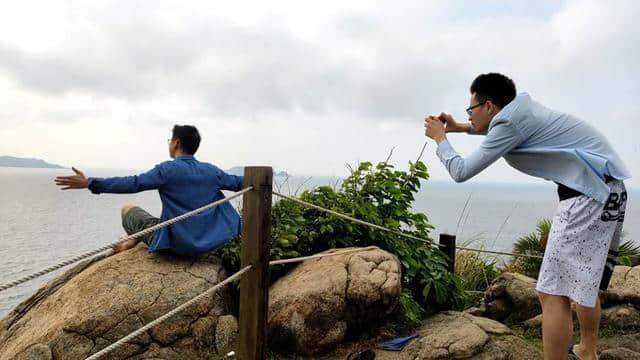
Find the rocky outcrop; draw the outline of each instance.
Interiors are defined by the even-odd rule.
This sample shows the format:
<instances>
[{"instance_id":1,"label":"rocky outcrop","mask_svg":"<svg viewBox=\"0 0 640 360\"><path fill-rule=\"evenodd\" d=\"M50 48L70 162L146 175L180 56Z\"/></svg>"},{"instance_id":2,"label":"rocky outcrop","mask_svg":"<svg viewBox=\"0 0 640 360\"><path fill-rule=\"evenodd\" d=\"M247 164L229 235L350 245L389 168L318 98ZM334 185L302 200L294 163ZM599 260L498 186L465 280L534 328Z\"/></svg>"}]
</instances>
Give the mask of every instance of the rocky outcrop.
<instances>
[{"instance_id":1,"label":"rocky outcrop","mask_svg":"<svg viewBox=\"0 0 640 360\"><path fill-rule=\"evenodd\" d=\"M484 299L485 307L485 316L503 322L511 324L518 323L536 316L541 313L541 308L535 288L536 284L536 280L520 274L506 272L497 277L486 290Z\"/></svg>"},{"instance_id":2,"label":"rocky outcrop","mask_svg":"<svg viewBox=\"0 0 640 360\"><path fill-rule=\"evenodd\" d=\"M519 274L505 273L497 278L486 291L485 296L486 306L484 310L485 315L494 319L511 323L523 321L526 316L534 315L523 323L530 328L540 328L542 323L541 310L535 294L535 280ZM607 291L600 294L602 310L601 326L614 328L623 330L628 329L636 329L640 327L640 266L633 267L621 266L616 266ZM575 313L575 304L571 304L574 312L574 319L578 319Z\"/></svg>"},{"instance_id":3,"label":"rocky outcrop","mask_svg":"<svg viewBox=\"0 0 640 360\"><path fill-rule=\"evenodd\" d=\"M221 261L212 255L197 260L159 254L148 254L143 244L131 250L80 264L49 283L29 299L22 303L0 322L0 358L27 359L83 359L107 346L201 293L226 277ZM228 290L223 289L216 294L206 297L201 301L112 352L107 358L120 359L147 357L171 359L182 351L191 352L204 349L215 352L234 342L233 318L220 317L229 313L227 308Z\"/></svg>"},{"instance_id":4,"label":"rocky outcrop","mask_svg":"<svg viewBox=\"0 0 640 360\"><path fill-rule=\"evenodd\" d=\"M599 359L602 360L640 360L640 353L631 350L626 348L621 347L617 348L605 350L599 354Z\"/></svg>"},{"instance_id":5,"label":"rocky outcrop","mask_svg":"<svg viewBox=\"0 0 640 360\"><path fill-rule=\"evenodd\" d=\"M403 352L403 359L427 360L434 359L471 359L475 360L542 359L542 353L534 346L529 344L523 339L513 335L508 327L494 320L458 312L442 312L426 320L418 332L419 338L410 343Z\"/></svg>"},{"instance_id":6,"label":"rocky outcrop","mask_svg":"<svg viewBox=\"0 0 640 360\"><path fill-rule=\"evenodd\" d=\"M609 287L605 295L605 301L607 305L611 304L630 303L640 305L640 266L631 267L625 266L615 266L612 276Z\"/></svg>"},{"instance_id":7,"label":"rocky outcrop","mask_svg":"<svg viewBox=\"0 0 640 360\"><path fill-rule=\"evenodd\" d=\"M640 360L640 333L636 333L638 334L623 335L600 339L598 347L600 354L600 360Z\"/></svg>"},{"instance_id":8,"label":"rocky outcrop","mask_svg":"<svg viewBox=\"0 0 640 360\"><path fill-rule=\"evenodd\" d=\"M602 326L620 329L625 329L640 328L640 305L624 304L622 305L618 305L608 308L602 310L601 319L601 326Z\"/></svg>"},{"instance_id":9,"label":"rocky outcrop","mask_svg":"<svg viewBox=\"0 0 640 360\"><path fill-rule=\"evenodd\" d=\"M269 338L273 349L286 349L308 355L321 353L332 349L344 340L347 331L375 322L379 322L397 306L401 292L401 266L397 258L389 253L379 249L372 249L305 261L275 283L270 290L269 313ZM345 249L327 251L332 252L345 250Z\"/></svg>"},{"instance_id":10,"label":"rocky outcrop","mask_svg":"<svg viewBox=\"0 0 640 360\"><path fill-rule=\"evenodd\" d=\"M640 309L638 305L626 304L624 305L618 305L608 308L602 309L600 326L603 327L613 328L621 330L634 329L640 328ZM542 324L542 313L524 322L525 327L530 328L541 328ZM572 309L574 322L577 326L577 315L575 312L575 306L572 306Z\"/></svg>"}]
</instances>

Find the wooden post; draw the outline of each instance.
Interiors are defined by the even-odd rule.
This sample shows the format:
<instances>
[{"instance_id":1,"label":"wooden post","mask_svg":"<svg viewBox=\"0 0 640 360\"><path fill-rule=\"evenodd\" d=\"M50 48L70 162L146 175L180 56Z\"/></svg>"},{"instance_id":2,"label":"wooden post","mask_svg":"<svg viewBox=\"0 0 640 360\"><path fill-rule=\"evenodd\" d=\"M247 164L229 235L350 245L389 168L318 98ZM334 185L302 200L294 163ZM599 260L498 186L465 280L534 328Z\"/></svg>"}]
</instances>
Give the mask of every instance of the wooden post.
<instances>
[{"instance_id":1,"label":"wooden post","mask_svg":"<svg viewBox=\"0 0 640 360\"><path fill-rule=\"evenodd\" d=\"M239 333L238 355L240 360L261 360L266 358L269 272L272 192L272 180L273 172L271 167L245 167L244 174L244 187L253 186L253 190L244 194L243 203L243 220L241 258L241 267L253 264L253 268L243 275L240 284Z\"/></svg>"},{"instance_id":2,"label":"wooden post","mask_svg":"<svg viewBox=\"0 0 640 360\"><path fill-rule=\"evenodd\" d=\"M456 236L448 234L440 234L439 243L441 245L440 248L448 257L447 261L448 267L449 272L453 273L455 270L455 265L456 243Z\"/></svg>"}]
</instances>

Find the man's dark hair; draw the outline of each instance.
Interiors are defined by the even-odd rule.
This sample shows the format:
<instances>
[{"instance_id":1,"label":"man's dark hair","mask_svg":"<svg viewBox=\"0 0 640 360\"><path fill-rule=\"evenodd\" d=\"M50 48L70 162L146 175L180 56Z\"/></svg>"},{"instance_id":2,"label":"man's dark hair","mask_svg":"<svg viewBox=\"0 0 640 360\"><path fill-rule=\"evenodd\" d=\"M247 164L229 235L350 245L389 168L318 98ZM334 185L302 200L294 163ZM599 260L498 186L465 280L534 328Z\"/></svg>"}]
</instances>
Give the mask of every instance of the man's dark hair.
<instances>
[{"instance_id":1,"label":"man's dark hair","mask_svg":"<svg viewBox=\"0 0 640 360\"><path fill-rule=\"evenodd\" d=\"M516 88L513 80L499 73L490 73L486 74L482 74L475 78L470 87L471 94L476 93L476 99L482 102L489 100L497 106L502 108L511 102L516 97Z\"/></svg>"},{"instance_id":2,"label":"man's dark hair","mask_svg":"<svg viewBox=\"0 0 640 360\"><path fill-rule=\"evenodd\" d=\"M172 133L172 139L176 139L180 141L180 145L182 150L186 153L191 155L195 154L199 146L201 139L200 135L196 127L189 125L174 125Z\"/></svg>"}]
</instances>

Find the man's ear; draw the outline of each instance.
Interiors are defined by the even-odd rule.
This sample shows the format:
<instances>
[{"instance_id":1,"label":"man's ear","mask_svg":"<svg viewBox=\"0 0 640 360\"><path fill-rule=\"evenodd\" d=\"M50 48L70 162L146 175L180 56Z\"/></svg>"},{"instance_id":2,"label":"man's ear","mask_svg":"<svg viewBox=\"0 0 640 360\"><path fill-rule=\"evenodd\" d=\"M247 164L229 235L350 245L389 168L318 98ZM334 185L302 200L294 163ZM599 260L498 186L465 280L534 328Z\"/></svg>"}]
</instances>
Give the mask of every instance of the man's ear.
<instances>
[{"instance_id":1,"label":"man's ear","mask_svg":"<svg viewBox=\"0 0 640 360\"><path fill-rule=\"evenodd\" d=\"M493 115L499 112L499 108L490 100L487 100L487 104L489 105L488 113L489 115Z\"/></svg>"}]
</instances>

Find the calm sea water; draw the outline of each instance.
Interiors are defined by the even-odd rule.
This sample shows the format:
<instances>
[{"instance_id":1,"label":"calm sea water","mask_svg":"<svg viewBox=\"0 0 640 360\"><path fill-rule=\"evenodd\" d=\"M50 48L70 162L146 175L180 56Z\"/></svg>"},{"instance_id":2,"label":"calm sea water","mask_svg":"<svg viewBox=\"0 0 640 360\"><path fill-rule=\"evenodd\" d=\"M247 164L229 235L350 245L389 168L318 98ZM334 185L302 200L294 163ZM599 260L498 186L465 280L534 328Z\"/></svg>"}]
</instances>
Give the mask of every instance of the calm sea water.
<instances>
[{"instance_id":1,"label":"calm sea water","mask_svg":"<svg viewBox=\"0 0 640 360\"><path fill-rule=\"evenodd\" d=\"M5 283L22 277L74 256L114 242L122 233L119 209L124 203L134 203L155 214L159 214L161 206L157 193L153 191L136 194L116 195L108 194L94 195L87 191L61 191L52 183L55 176L68 174L68 170L0 168L0 275L0 283ZM514 240L533 231L538 220L552 215L557 203L554 186L469 183L464 184L427 182L416 197L415 210L427 213L430 221L436 228L432 234L435 239L440 232L458 234L458 243L473 241L472 245L489 249L509 250ZM0 293L0 316L5 314L48 280L65 269L56 272ZM629 240L640 233L640 209L634 201L640 194L636 189L630 189L630 200L628 205L625 227ZM293 193L305 179L295 177L279 187L282 193ZM315 178L304 184L302 188L321 184L336 183L334 178ZM86 171L93 176L126 175L130 171Z\"/></svg>"}]
</instances>

